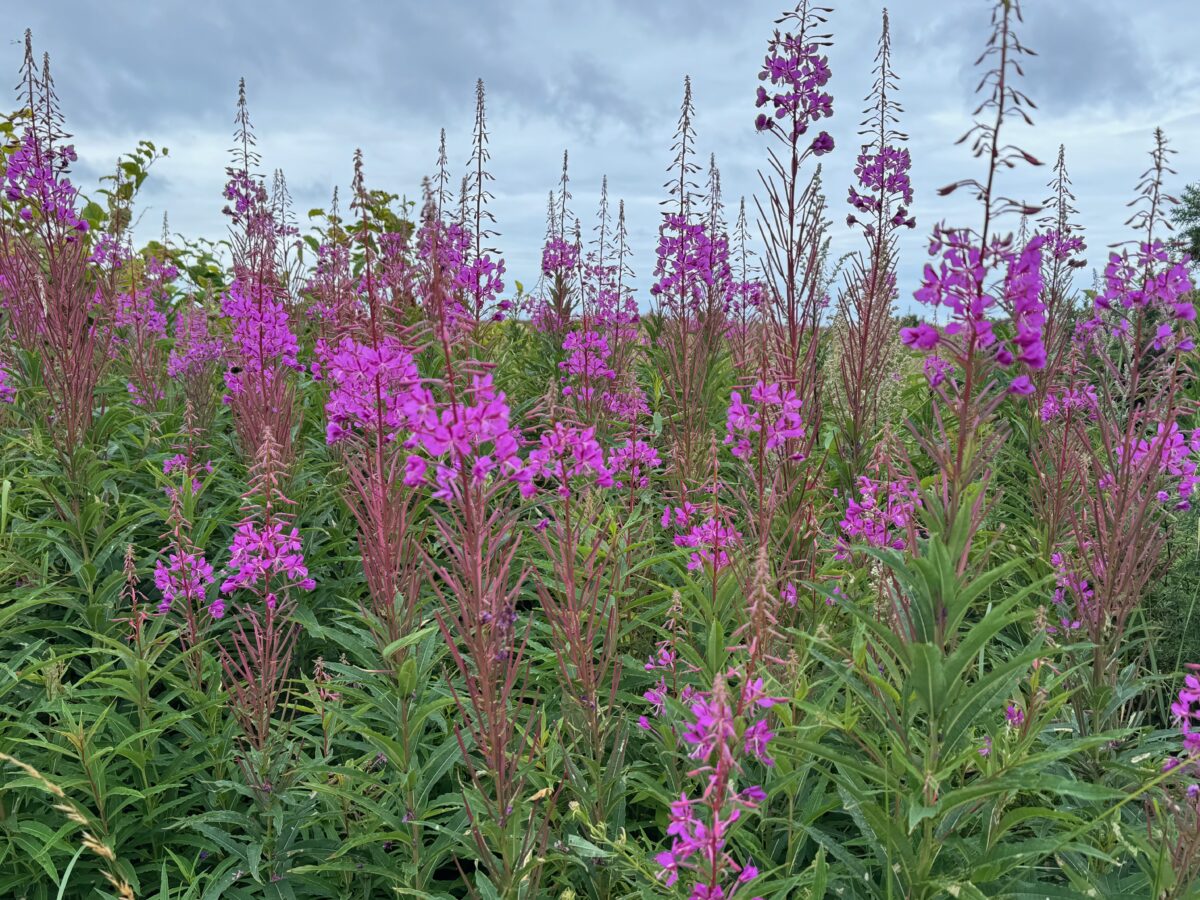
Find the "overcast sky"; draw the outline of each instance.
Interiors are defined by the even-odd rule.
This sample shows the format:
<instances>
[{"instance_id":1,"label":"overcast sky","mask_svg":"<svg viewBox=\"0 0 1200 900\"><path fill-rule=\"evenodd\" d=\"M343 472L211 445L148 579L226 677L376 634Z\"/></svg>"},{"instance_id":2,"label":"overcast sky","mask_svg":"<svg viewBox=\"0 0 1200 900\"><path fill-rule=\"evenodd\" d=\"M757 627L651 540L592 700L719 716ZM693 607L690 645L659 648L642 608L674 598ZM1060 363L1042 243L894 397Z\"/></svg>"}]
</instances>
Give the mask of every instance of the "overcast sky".
<instances>
[{"instance_id":1,"label":"overcast sky","mask_svg":"<svg viewBox=\"0 0 1200 900\"><path fill-rule=\"evenodd\" d=\"M599 0L586 4L540 0L404 0L155 2L58 0L15 5L4 18L11 31L4 61L16 81L23 27L32 27L36 52L49 51L62 104L80 156L75 178L86 190L141 138L170 147L170 157L157 164L142 196L142 237L154 236L166 210L174 231L213 238L224 235L221 190L228 158L238 78L244 76L265 170L284 169L299 213L327 203L334 186L348 184L354 148L364 149L368 184L413 197L434 166L439 127L447 130L452 166L461 174L468 159L476 77L486 81L499 240L511 278L536 282L547 192L557 183L564 148L570 151L573 207L590 229L602 176L608 174L611 198L626 201L638 272L648 275L684 74L692 76L700 151L716 154L729 204L756 189L767 146L753 128L756 76L780 5L762 0ZM1064 142L1094 265L1108 244L1127 237L1125 204L1147 162L1154 126L1162 126L1178 152L1171 189L1200 179L1200 63L1195 0L1026 0L1022 40L1040 54L1027 64L1024 89L1038 105L1035 128L1015 128L1007 135L1048 165L1005 174L1004 194L1042 201L1058 145ZM966 195L938 198L936 187L981 173L980 163L954 142L969 125L978 74L971 68L988 35L990 3L980 0L892 0L893 56L913 159L918 228L904 237L901 299L907 306L934 222L977 224L979 216ZM868 0L829 0L835 118L824 123L839 144L824 166L837 253L854 247L859 239L843 226L864 96L869 89L882 5Z\"/></svg>"}]
</instances>

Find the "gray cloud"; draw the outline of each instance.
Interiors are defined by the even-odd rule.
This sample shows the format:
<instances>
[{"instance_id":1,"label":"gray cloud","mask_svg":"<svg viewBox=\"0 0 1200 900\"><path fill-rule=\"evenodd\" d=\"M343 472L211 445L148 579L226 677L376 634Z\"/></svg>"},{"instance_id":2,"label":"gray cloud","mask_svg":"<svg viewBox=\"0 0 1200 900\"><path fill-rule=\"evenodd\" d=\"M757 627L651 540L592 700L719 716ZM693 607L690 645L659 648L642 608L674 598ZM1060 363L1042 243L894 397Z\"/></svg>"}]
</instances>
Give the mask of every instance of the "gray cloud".
<instances>
[{"instance_id":1,"label":"gray cloud","mask_svg":"<svg viewBox=\"0 0 1200 900\"><path fill-rule=\"evenodd\" d=\"M729 202L760 189L756 171L765 161L765 146L751 126L756 75L779 8L772 2L604 0L584 6L537 0L500 4L478 0L426 3L260 1L254 4L165 2L153 5L115 0L107 3L29 4L8 20L14 29L33 27L37 49L50 51L60 95L81 156L77 179L87 184L143 136L173 148L145 186L145 229L152 234L165 208L180 231L211 237L222 235L221 192L238 78L244 74L266 169L284 168L300 211L326 203L334 185L348 183L354 147L364 148L370 182L412 196L435 162L438 127L446 126L455 171L467 162L475 78L487 81L497 216L511 276L535 282L547 190L556 184L563 148L570 148L575 211L590 225L602 174L608 174L611 195L626 198L638 266L648 273L684 73L693 76L701 160L716 152ZM1144 164L1153 126L1164 123L1184 162L1200 157L1200 116L1178 102L1200 86L1193 36L1177 24L1188 19L1190 0L1167 0L1135 8L1116 0L1086 3L1027 3L1022 38L1040 54L1028 62L1025 88L1038 104L1037 129L1015 128L1009 136L1048 162L1063 141L1094 250L1123 237L1124 204ZM971 67L989 32L987 2L893 1L893 50L912 153L919 230L904 237L904 276L910 287L924 258L923 237L938 219L969 223L978 215L965 196L935 197L939 185L980 172L981 165L953 142L969 125L978 73ZM879 27L879 5L859 1L836 3L829 22L836 116L829 125L839 149L822 161L833 221L842 221ZM1005 173L1005 194L1041 200L1049 167ZM19 32L0 62L14 72L20 60ZM835 250L852 249L858 238L837 227ZM1174 188L1200 176L1184 170Z\"/></svg>"}]
</instances>

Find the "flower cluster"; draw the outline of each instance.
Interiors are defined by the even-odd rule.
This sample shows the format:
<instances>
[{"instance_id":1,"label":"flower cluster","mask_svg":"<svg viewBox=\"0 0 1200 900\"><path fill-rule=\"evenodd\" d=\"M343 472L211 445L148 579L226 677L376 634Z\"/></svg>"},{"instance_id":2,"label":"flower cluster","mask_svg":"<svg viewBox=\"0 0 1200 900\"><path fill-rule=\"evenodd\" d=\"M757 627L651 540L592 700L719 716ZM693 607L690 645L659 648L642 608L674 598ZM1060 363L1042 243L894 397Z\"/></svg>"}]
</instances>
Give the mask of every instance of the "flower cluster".
<instances>
[{"instance_id":1,"label":"flower cluster","mask_svg":"<svg viewBox=\"0 0 1200 900\"><path fill-rule=\"evenodd\" d=\"M661 522L663 529L674 527L678 532L674 538L674 545L693 549L686 568L691 571L699 570L706 564L712 566L715 572L726 568L731 562L728 549L741 543L742 534L722 518L715 515L705 516L704 509L686 501L680 507L665 507Z\"/></svg>"},{"instance_id":2,"label":"flower cluster","mask_svg":"<svg viewBox=\"0 0 1200 900\"><path fill-rule=\"evenodd\" d=\"M1127 336L1135 332L1127 313L1137 310L1151 310L1161 319L1152 338L1156 350L1161 350L1171 343L1182 353L1194 349L1194 343L1179 323L1195 321L1196 310L1189 297L1194 287L1188 272L1189 257L1172 264L1168 250L1160 240L1152 243L1142 243L1136 255L1111 253L1104 274L1104 290L1095 296L1096 316L1081 325L1081 332L1084 336L1100 328L1105 311L1117 317L1111 328L1113 336Z\"/></svg>"},{"instance_id":3,"label":"flower cluster","mask_svg":"<svg viewBox=\"0 0 1200 900\"><path fill-rule=\"evenodd\" d=\"M460 295L461 289L471 283L471 274L463 274L468 267L468 256L471 243L470 233L462 225L455 223L448 226L443 222L432 220L423 225L417 240L418 256L425 266L428 277L421 280L423 288L420 294L427 313L433 319L445 330L447 338L456 335L468 316ZM481 284L476 277L476 285Z\"/></svg>"},{"instance_id":4,"label":"flower cluster","mask_svg":"<svg viewBox=\"0 0 1200 900\"><path fill-rule=\"evenodd\" d=\"M143 288L138 290L120 293L116 298L113 319L114 327L135 330L148 337L165 338L167 331L167 319L165 314L158 309L152 289ZM119 347L128 339L119 335L114 344Z\"/></svg>"},{"instance_id":5,"label":"flower cluster","mask_svg":"<svg viewBox=\"0 0 1200 900\"><path fill-rule=\"evenodd\" d=\"M801 401L793 390L774 382L768 383L759 379L751 389L749 405L744 402L741 392L733 390L727 411L725 444L732 446L731 452L736 458L747 459L752 455L755 436L761 435L765 453L778 452L790 441L804 438L805 430L800 413ZM789 457L794 460L803 459L802 455L798 450Z\"/></svg>"},{"instance_id":6,"label":"flower cluster","mask_svg":"<svg viewBox=\"0 0 1200 900\"><path fill-rule=\"evenodd\" d=\"M1045 366L1046 353L1043 341L1044 306L1040 298L1042 285L1041 254L1045 236L1035 235L1018 253L1012 249L1010 239L995 239L985 251L975 244L967 231L936 228L929 254L942 256L938 268L926 263L921 287L913 294L918 301L931 306L947 306L953 320L941 329L926 322L900 330L903 344L925 353L944 346L964 359L979 351L990 351L994 361L1004 368L1018 364L1034 371ZM1011 345L997 338L988 314L995 311L1001 298L1011 317L1015 333ZM990 271L1002 267L1006 271L1000 299L993 295L985 283ZM1034 387L1027 374L1018 374L1009 382L1010 393L1030 394ZM948 371L944 364L926 372L931 384L941 384Z\"/></svg>"},{"instance_id":7,"label":"flower cluster","mask_svg":"<svg viewBox=\"0 0 1200 900\"><path fill-rule=\"evenodd\" d=\"M615 477L615 486L619 488L626 487L644 489L649 486L649 471L661 467L662 462L656 448L642 441L630 438L625 444L612 450L608 458L608 465Z\"/></svg>"},{"instance_id":8,"label":"flower cluster","mask_svg":"<svg viewBox=\"0 0 1200 900\"><path fill-rule=\"evenodd\" d=\"M739 321L749 318L762 308L767 292L767 288L763 281L755 279L733 281L729 292L728 311L732 320Z\"/></svg>"},{"instance_id":9,"label":"flower cluster","mask_svg":"<svg viewBox=\"0 0 1200 900\"><path fill-rule=\"evenodd\" d=\"M656 642L655 650L644 665L644 671L658 674L658 680L652 687L643 693L643 697L650 705L650 713L657 718L662 717L666 710L666 702L671 690L666 678L670 677L672 684L677 684L681 670L690 671L690 666L682 665L676 648L678 642L686 635L681 625L682 608L677 594L670 608L663 627L670 637ZM679 692L679 703L689 708L696 693L696 688L690 683L684 685ZM638 718L638 727L648 732L653 727L647 716L643 715Z\"/></svg>"},{"instance_id":10,"label":"flower cluster","mask_svg":"<svg viewBox=\"0 0 1200 900\"><path fill-rule=\"evenodd\" d=\"M154 578L155 584L162 596L157 610L159 614L166 614L178 597L185 600L190 608L195 608L197 601L205 597L206 587L214 582L213 567L199 550L179 548L178 552L169 553L166 564L160 558L156 563ZM218 598L210 607L210 613L215 619L224 616L224 604Z\"/></svg>"},{"instance_id":11,"label":"flower cluster","mask_svg":"<svg viewBox=\"0 0 1200 900\"><path fill-rule=\"evenodd\" d=\"M615 373L609 364L611 353L607 339L595 330L568 332L563 343L563 350L568 352L567 358L558 364L567 382L562 389L564 396L577 398L585 403L591 401L599 384L604 381L615 380Z\"/></svg>"},{"instance_id":12,"label":"flower cluster","mask_svg":"<svg viewBox=\"0 0 1200 900\"><path fill-rule=\"evenodd\" d=\"M1099 402L1095 386L1090 383L1069 388L1058 393L1050 393L1046 395L1040 413L1041 421L1046 422L1066 417L1074 412L1080 413L1088 420L1095 420L1098 414Z\"/></svg>"},{"instance_id":13,"label":"flower cluster","mask_svg":"<svg viewBox=\"0 0 1200 900\"><path fill-rule=\"evenodd\" d=\"M88 231L88 222L80 216L75 208L79 193L65 174L68 165L77 159L74 147L70 145L55 148L40 146L33 129L27 129L19 148L8 156L2 181L5 197L14 204L20 204L18 214L26 222L30 222L37 213L73 232L80 233Z\"/></svg>"},{"instance_id":14,"label":"flower cluster","mask_svg":"<svg viewBox=\"0 0 1200 900\"><path fill-rule=\"evenodd\" d=\"M327 359L322 368L331 385L326 405L327 424L326 439L329 444L339 443L356 431L370 433L382 429L389 441L395 439L400 428L427 425L433 408L432 396L421 386L416 364L411 353L392 336L385 336L374 346L345 336L334 350L326 352Z\"/></svg>"},{"instance_id":15,"label":"flower cluster","mask_svg":"<svg viewBox=\"0 0 1200 900\"><path fill-rule=\"evenodd\" d=\"M478 322L488 318L494 321L502 321L512 306L511 300L499 298L504 289L505 263L503 259L493 259L490 253L483 252L474 257L472 248L474 236L470 228L462 223L454 222L441 227L437 247L437 263L444 278L455 296L452 319L448 324L457 324L465 314L465 301L470 300L472 318ZM421 245L421 254L428 261L432 258L433 236L428 234Z\"/></svg>"},{"instance_id":16,"label":"flower cluster","mask_svg":"<svg viewBox=\"0 0 1200 900\"><path fill-rule=\"evenodd\" d=\"M546 277L565 276L576 268L579 262L579 249L574 243L559 237L554 237L547 240L544 246L542 256L542 272Z\"/></svg>"},{"instance_id":17,"label":"flower cluster","mask_svg":"<svg viewBox=\"0 0 1200 900\"><path fill-rule=\"evenodd\" d=\"M848 202L858 211L865 214L877 215L888 206L888 198L899 197L902 201L888 221L889 226L915 228L916 220L907 213L913 201L913 189L909 173L911 166L911 157L908 149L885 145L875 154L866 149L858 155L854 173L865 193L859 193L854 186L850 186ZM865 229L868 235L874 235L875 225L866 222ZM858 220L851 214L846 221L849 226L855 224Z\"/></svg>"},{"instance_id":18,"label":"flower cluster","mask_svg":"<svg viewBox=\"0 0 1200 900\"><path fill-rule=\"evenodd\" d=\"M1179 727L1182 741L1179 755L1167 758L1162 771L1177 770L1187 774L1192 781L1186 789L1187 797L1193 801L1200 800L1200 768L1200 676L1194 673L1200 666L1189 664L1188 668L1194 671L1185 676L1184 687L1178 692L1177 699L1171 706L1171 713Z\"/></svg>"},{"instance_id":19,"label":"flower cluster","mask_svg":"<svg viewBox=\"0 0 1200 900\"><path fill-rule=\"evenodd\" d=\"M876 481L865 475L858 477L858 498L849 500L845 516L839 524L842 531L834 557L842 561L850 557L850 544L859 543L874 547L901 550L909 549L909 530L913 523L916 509L921 505L919 494L911 480L903 479L887 482Z\"/></svg>"},{"instance_id":20,"label":"flower cluster","mask_svg":"<svg viewBox=\"0 0 1200 900\"><path fill-rule=\"evenodd\" d=\"M195 468L191 457L186 453L180 452L166 459L163 463L162 468L164 475L169 475L178 470L190 478L192 494L196 494L200 492L202 485L197 474L201 471L211 475L215 469L213 463L210 459L202 466ZM169 497L177 494L177 488L168 485L166 492Z\"/></svg>"},{"instance_id":21,"label":"flower cluster","mask_svg":"<svg viewBox=\"0 0 1200 900\"><path fill-rule=\"evenodd\" d=\"M539 438L539 445L528 454L526 477L540 478L555 483L560 496L567 497L571 495L571 480L584 476L600 487L611 487L613 483L613 473L605 463L602 450L595 438L595 428L582 428L556 421L550 430L543 432Z\"/></svg>"},{"instance_id":22,"label":"flower cluster","mask_svg":"<svg viewBox=\"0 0 1200 900\"><path fill-rule=\"evenodd\" d=\"M690 223L685 216L672 214L665 216L660 228L654 276L656 280L650 288L651 295L664 300L673 315L697 315L706 310L709 297L716 297L720 310L725 308L732 283L732 272L729 260L728 238L723 235L711 236L705 223Z\"/></svg>"},{"instance_id":23,"label":"flower cluster","mask_svg":"<svg viewBox=\"0 0 1200 900\"><path fill-rule=\"evenodd\" d=\"M176 319L175 340L167 361L167 373L170 378L182 378L201 374L210 364L220 360L223 354L223 346L219 337L210 335L207 318L203 310L189 308L178 313Z\"/></svg>"},{"instance_id":24,"label":"flower cluster","mask_svg":"<svg viewBox=\"0 0 1200 900\"><path fill-rule=\"evenodd\" d=\"M222 593L228 594L240 589L265 589L265 603L273 608L278 601L278 592L286 588L296 587L302 590L312 590L316 583L309 575L302 551L301 535L296 527L279 520L261 525L251 518L239 523L230 547L231 557L229 565L230 573L220 587Z\"/></svg>"},{"instance_id":25,"label":"flower cluster","mask_svg":"<svg viewBox=\"0 0 1200 900\"><path fill-rule=\"evenodd\" d=\"M458 401L446 405L439 415L432 406L423 407L419 415L410 415L410 421L415 427L405 445L411 448L420 447L437 462L434 478L436 485L433 497L448 501L458 498L461 490L460 479L466 469L473 484L482 486L493 473L498 473L519 484L523 496L531 496L534 491L531 472L519 458L520 437L510 423L510 409L503 392L495 390L491 374L475 375L468 393L470 402ZM414 488L426 480L428 461L424 456L413 454L407 458L404 482Z\"/></svg>"},{"instance_id":26,"label":"flower cluster","mask_svg":"<svg viewBox=\"0 0 1200 900\"><path fill-rule=\"evenodd\" d=\"M1132 466L1146 465L1155 466L1163 478L1173 484L1176 509L1189 510L1191 499L1200 483L1195 456L1200 454L1200 429L1194 430L1187 436L1173 420L1168 424L1158 423L1154 438L1138 438L1130 456ZM1157 492L1157 499L1164 503L1172 501L1172 492L1164 489ZM1116 446L1117 461L1122 461L1126 454L1124 446ZM1103 481L1102 488L1113 482L1111 478Z\"/></svg>"},{"instance_id":27,"label":"flower cluster","mask_svg":"<svg viewBox=\"0 0 1200 900\"><path fill-rule=\"evenodd\" d=\"M639 329L640 315L638 311L636 299L627 293L623 294L614 289L602 288L596 295L593 313L593 319L597 328L611 333L617 341L623 344L640 343L643 339Z\"/></svg>"},{"instance_id":28,"label":"flower cluster","mask_svg":"<svg viewBox=\"0 0 1200 900\"><path fill-rule=\"evenodd\" d=\"M1046 242L1046 256L1050 259L1061 261L1072 261L1079 265L1083 264L1082 260L1076 261L1076 256L1086 248L1086 244L1083 238L1072 234L1067 231L1060 231L1055 229L1045 232Z\"/></svg>"},{"instance_id":29,"label":"flower cluster","mask_svg":"<svg viewBox=\"0 0 1200 900\"><path fill-rule=\"evenodd\" d=\"M667 833L671 838L671 847L654 857L661 869L660 876L668 887L675 884L683 873L692 872L696 877L691 896L708 900L734 897L758 876L758 870L751 862L739 863L728 850L729 835L743 813L754 809L767 797L759 785L736 789L736 778L742 771L742 760L756 759L768 766L774 765L766 750L773 735L765 716L759 717L758 712L782 701L766 695L762 679L744 681L736 707L723 678L718 680L711 692L694 692L690 701L691 720L681 738L692 747L689 756L704 763L691 776L706 775L706 787L699 798L691 799L685 792L672 805Z\"/></svg>"},{"instance_id":30,"label":"flower cluster","mask_svg":"<svg viewBox=\"0 0 1200 900\"><path fill-rule=\"evenodd\" d=\"M16 398L16 390L8 383L9 373L6 368L0 367L0 403L13 403Z\"/></svg>"},{"instance_id":31,"label":"flower cluster","mask_svg":"<svg viewBox=\"0 0 1200 900\"><path fill-rule=\"evenodd\" d=\"M511 300L499 298L505 287L503 279L506 264L502 258L493 260L489 253L481 253L478 257L465 262L457 271L454 282L472 302L475 318L481 320L488 318L495 322L503 321L512 306Z\"/></svg>"},{"instance_id":32,"label":"flower cluster","mask_svg":"<svg viewBox=\"0 0 1200 900\"><path fill-rule=\"evenodd\" d=\"M299 370L297 338L290 328L286 309L280 299L265 287L246 284L239 279L232 283L222 302L222 313L231 321L231 339L238 363L226 373L226 385L231 395L236 396L244 392L248 376L261 374L270 379L279 364Z\"/></svg>"},{"instance_id":33,"label":"flower cluster","mask_svg":"<svg viewBox=\"0 0 1200 900\"><path fill-rule=\"evenodd\" d=\"M805 44L801 38L788 34L771 41L759 79L771 83L772 91L761 85L757 89L756 108L771 106L774 114L758 113L754 125L759 132L779 130L786 141L793 141L807 133L810 124L833 115L832 96L823 90L831 76L828 58L820 53L817 44ZM809 146L816 156L830 152L834 146L832 136L822 130ZM785 128L780 120L790 119L789 127Z\"/></svg>"},{"instance_id":34,"label":"flower cluster","mask_svg":"<svg viewBox=\"0 0 1200 900\"><path fill-rule=\"evenodd\" d=\"M229 177L223 190L223 196L228 202L222 211L236 223L244 222L248 218L265 209L268 203L268 194L265 186L260 179L255 177L246 169L226 171Z\"/></svg>"},{"instance_id":35,"label":"flower cluster","mask_svg":"<svg viewBox=\"0 0 1200 900\"><path fill-rule=\"evenodd\" d=\"M1063 552L1056 552L1051 555L1051 564L1054 571L1056 585L1052 600L1060 617L1058 627L1052 626L1047 629L1050 633L1056 633L1060 630L1068 634L1082 627L1083 619L1092 617L1095 612L1094 598L1095 593L1088 580L1070 567Z\"/></svg>"}]
</instances>

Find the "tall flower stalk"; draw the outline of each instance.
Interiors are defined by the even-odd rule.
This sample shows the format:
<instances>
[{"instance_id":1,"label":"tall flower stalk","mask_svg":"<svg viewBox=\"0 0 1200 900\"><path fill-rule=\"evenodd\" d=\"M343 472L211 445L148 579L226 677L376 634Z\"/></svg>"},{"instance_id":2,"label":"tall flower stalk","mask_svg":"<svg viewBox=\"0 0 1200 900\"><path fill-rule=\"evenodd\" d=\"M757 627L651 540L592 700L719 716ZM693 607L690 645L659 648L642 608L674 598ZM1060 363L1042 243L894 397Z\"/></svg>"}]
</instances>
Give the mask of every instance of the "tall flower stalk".
<instances>
[{"instance_id":1,"label":"tall flower stalk","mask_svg":"<svg viewBox=\"0 0 1200 900\"><path fill-rule=\"evenodd\" d=\"M858 184L849 188L849 202L855 211L848 215L847 223L861 226L867 247L853 257L838 299L839 322L839 453L844 469L841 487L845 489L863 472L869 452L869 441L878 426L880 391L891 370L897 333L892 307L896 296L896 230L916 225L908 210L913 201L909 151L900 145L907 137L896 128L901 108L895 97L899 83L892 66L889 18L885 8L875 67L876 76L860 133L870 141L863 144L855 170Z\"/></svg>"},{"instance_id":2,"label":"tall flower stalk","mask_svg":"<svg viewBox=\"0 0 1200 900\"><path fill-rule=\"evenodd\" d=\"M276 219L265 184L255 169L259 162L254 132L249 118L244 79L239 85L233 163L227 170L224 211L229 218L234 277L222 300L221 308L230 325L229 361L225 377L227 393L224 401L231 406L244 455L254 458L260 436L270 430L285 461L291 459L294 418L295 371L299 369L297 338L291 327L285 287L275 267L278 243L285 235Z\"/></svg>"}]
</instances>

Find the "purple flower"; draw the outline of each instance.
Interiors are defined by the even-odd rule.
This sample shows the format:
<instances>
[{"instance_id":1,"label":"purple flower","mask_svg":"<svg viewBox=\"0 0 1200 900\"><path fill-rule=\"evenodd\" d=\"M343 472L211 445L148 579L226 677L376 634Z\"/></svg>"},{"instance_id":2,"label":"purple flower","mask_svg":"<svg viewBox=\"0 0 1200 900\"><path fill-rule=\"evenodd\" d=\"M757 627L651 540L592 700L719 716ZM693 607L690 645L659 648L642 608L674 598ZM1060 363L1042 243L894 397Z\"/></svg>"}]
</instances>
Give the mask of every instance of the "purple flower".
<instances>
[{"instance_id":1,"label":"purple flower","mask_svg":"<svg viewBox=\"0 0 1200 900\"><path fill-rule=\"evenodd\" d=\"M613 475L627 477L629 486L644 489L649 486L649 472L661 466L661 459L656 449L643 441L630 438L625 444L610 451L607 464ZM619 488L626 486L623 480L615 480L614 485Z\"/></svg>"},{"instance_id":2,"label":"purple flower","mask_svg":"<svg viewBox=\"0 0 1200 900\"><path fill-rule=\"evenodd\" d=\"M269 380L274 377L278 366L299 370L297 338L290 328L286 308L272 290L262 285L246 285L240 280L234 280L222 302L222 312L231 322L231 340L240 371L229 370L226 374L226 384L231 396L237 396L244 392L248 379L262 377Z\"/></svg>"},{"instance_id":3,"label":"purple flower","mask_svg":"<svg viewBox=\"0 0 1200 900\"><path fill-rule=\"evenodd\" d=\"M988 350L994 362L1003 368L1019 364L1030 370L1042 369L1047 362L1043 340L1044 308L1040 298L1042 287L1041 260L1046 236L1036 235L1018 252L1012 251L1010 239L995 238L987 248L979 248L968 231L935 228L929 254L942 256L938 267L926 264L921 287L913 294L918 301L933 306L947 306L952 320L940 331L928 323L901 330L902 342L925 353L947 345L960 359ZM1011 345L1000 341L989 316L999 305L1005 308L1012 318L1014 333ZM1001 268L1005 273L1001 296L991 294L985 283L991 270ZM933 387L943 382L950 368L944 360L934 367L926 366L926 374ZM1012 393L1030 393L1033 384L1021 372L1011 383Z\"/></svg>"},{"instance_id":4,"label":"purple flower","mask_svg":"<svg viewBox=\"0 0 1200 900\"><path fill-rule=\"evenodd\" d=\"M688 221L686 217L673 214L665 216L660 227L654 274L655 280L650 289L651 295L662 300L670 314L691 319L699 315L707 306L710 295L715 296L721 307L725 306L733 282L729 256L728 237L709 235L706 223Z\"/></svg>"},{"instance_id":5,"label":"purple flower","mask_svg":"<svg viewBox=\"0 0 1200 900\"><path fill-rule=\"evenodd\" d=\"M712 516L695 521L702 512L700 508L686 502L682 507L667 507L663 514L662 527L686 528L687 532L674 536L675 546L693 548L687 567L690 571L700 570L706 563L718 571L731 564L727 549L740 543L742 534L727 523Z\"/></svg>"},{"instance_id":6,"label":"purple flower","mask_svg":"<svg viewBox=\"0 0 1200 900\"><path fill-rule=\"evenodd\" d=\"M326 443L337 444L356 432L372 433L377 430L384 432L388 440L394 440L402 428L416 430L429 424L432 404L428 402L428 395L420 387L420 381L413 355L392 336L384 336L375 347L344 336L335 351L330 352L323 368L331 387L326 403L327 427Z\"/></svg>"},{"instance_id":7,"label":"purple flower","mask_svg":"<svg viewBox=\"0 0 1200 900\"><path fill-rule=\"evenodd\" d=\"M611 487L613 483L612 472L605 463L601 449L595 438L595 428L582 428L555 421L551 430L542 433L539 438L539 445L529 453L527 464L530 475L556 484L558 493L564 497L571 495L571 480L583 477L601 487Z\"/></svg>"},{"instance_id":8,"label":"purple flower","mask_svg":"<svg viewBox=\"0 0 1200 900\"><path fill-rule=\"evenodd\" d=\"M1025 723L1025 713L1021 708L1013 704L1008 704L1006 708L1005 715L1007 723L1010 727L1019 728Z\"/></svg>"},{"instance_id":9,"label":"purple flower","mask_svg":"<svg viewBox=\"0 0 1200 900\"><path fill-rule=\"evenodd\" d=\"M826 132L822 131L812 143L811 148L815 156L825 155L834 149L834 140L831 135Z\"/></svg>"},{"instance_id":10,"label":"purple flower","mask_svg":"<svg viewBox=\"0 0 1200 900\"><path fill-rule=\"evenodd\" d=\"M835 559L850 559L850 543L862 543L872 547L902 550L909 549L908 530L914 521L916 509L921 505L920 497L915 485L908 478L889 482L878 482L865 475L858 478L858 498L849 501L844 519L839 523L843 535L839 538Z\"/></svg>"},{"instance_id":11,"label":"purple flower","mask_svg":"<svg viewBox=\"0 0 1200 900\"><path fill-rule=\"evenodd\" d=\"M760 108L770 106L771 113L760 113L754 122L759 132L777 130L785 140L791 141L806 133L811 123L833 115L832 96L823 90L831 75L827 57L820 53L816 43L805 44L800 37L789 34L780 36L778 32L771 42L759 78L772 87L760 86L756 94L756 106ZM833 150L833 139L825 132L821 132L810 146L817 155Z\"/></svg>"},{"instance_id":12,"label":"purple flower","mask_svg":"<svg viewBox=\"0 0 1200 900\"><path fill-rule=\"evenodd\" d=\"M565 337L562 347L568 354L567 359L559 363L559 368L563 372L565 385L562 390L564 396L573 396L584 402L590 402L596 390L603 382L615 380L616 375L608 363L611 353L606 338L595 330L572 332Z\"/></svg>"},{"instance_id":13,"label":"purple flower","mask_svg":"<svg viewBox=\"0 0 1200 900\"><path fill-rule=\"evenodd\" d=\"M238 524L230 549L231 557L229 565L230 573L221 586L220 591L227 594L240 589L265 590L268 585L296 587L302 590L312 590L316 584L310 576L303 557L300 533L296 528L278 520L263 526L250 517Z\"/></svg>"},{"instance_id":14,"label":"purple flower","mask_svg":"<svg viewBox=\"0 0 1200 900\"><path fill-rule=\"evenodd\" d=\"M940 335L936 327L927 323L921 323L914 327L902 328L900 332L901 340L905 345L923 351L931 350L940 342Z\"/></svg>"},{"instance_id":15,"label":"purple flower","mask_svg":"<svg viewBox=\"0 0 1200 900\"><path fill-rule=\"evenodd\" d=\"M199 551L181 549L168 555L166 564L160 558L156 563L154 578L156 587L162 593L162 599L158 607L158 614L166 614L176 600L182 598L192 609L205 595L207 586L214 582L213 568ZM214 618L221 617L214 612Z\"/></svg>"},{"instance_id":16,"label":"purple flower","mask_svg":"<svg viewBox=\"0 0 1200 900\"><path fill-rule=\"evenodd\" d=\"M805 431L800 413L801 403L794 390L782 388L779 383L768 383L760 379L751 390L751 403L746 405L740 392L733 390L727 411L725 444L732 445L731 453L738 458L747 459L752 455L754 436L766 433L763 448L765 452L777 451L786 446L788 441L804 439ZM797 450L790 458L795 460L803 458Z\"/></svg>"}]
</instances>

